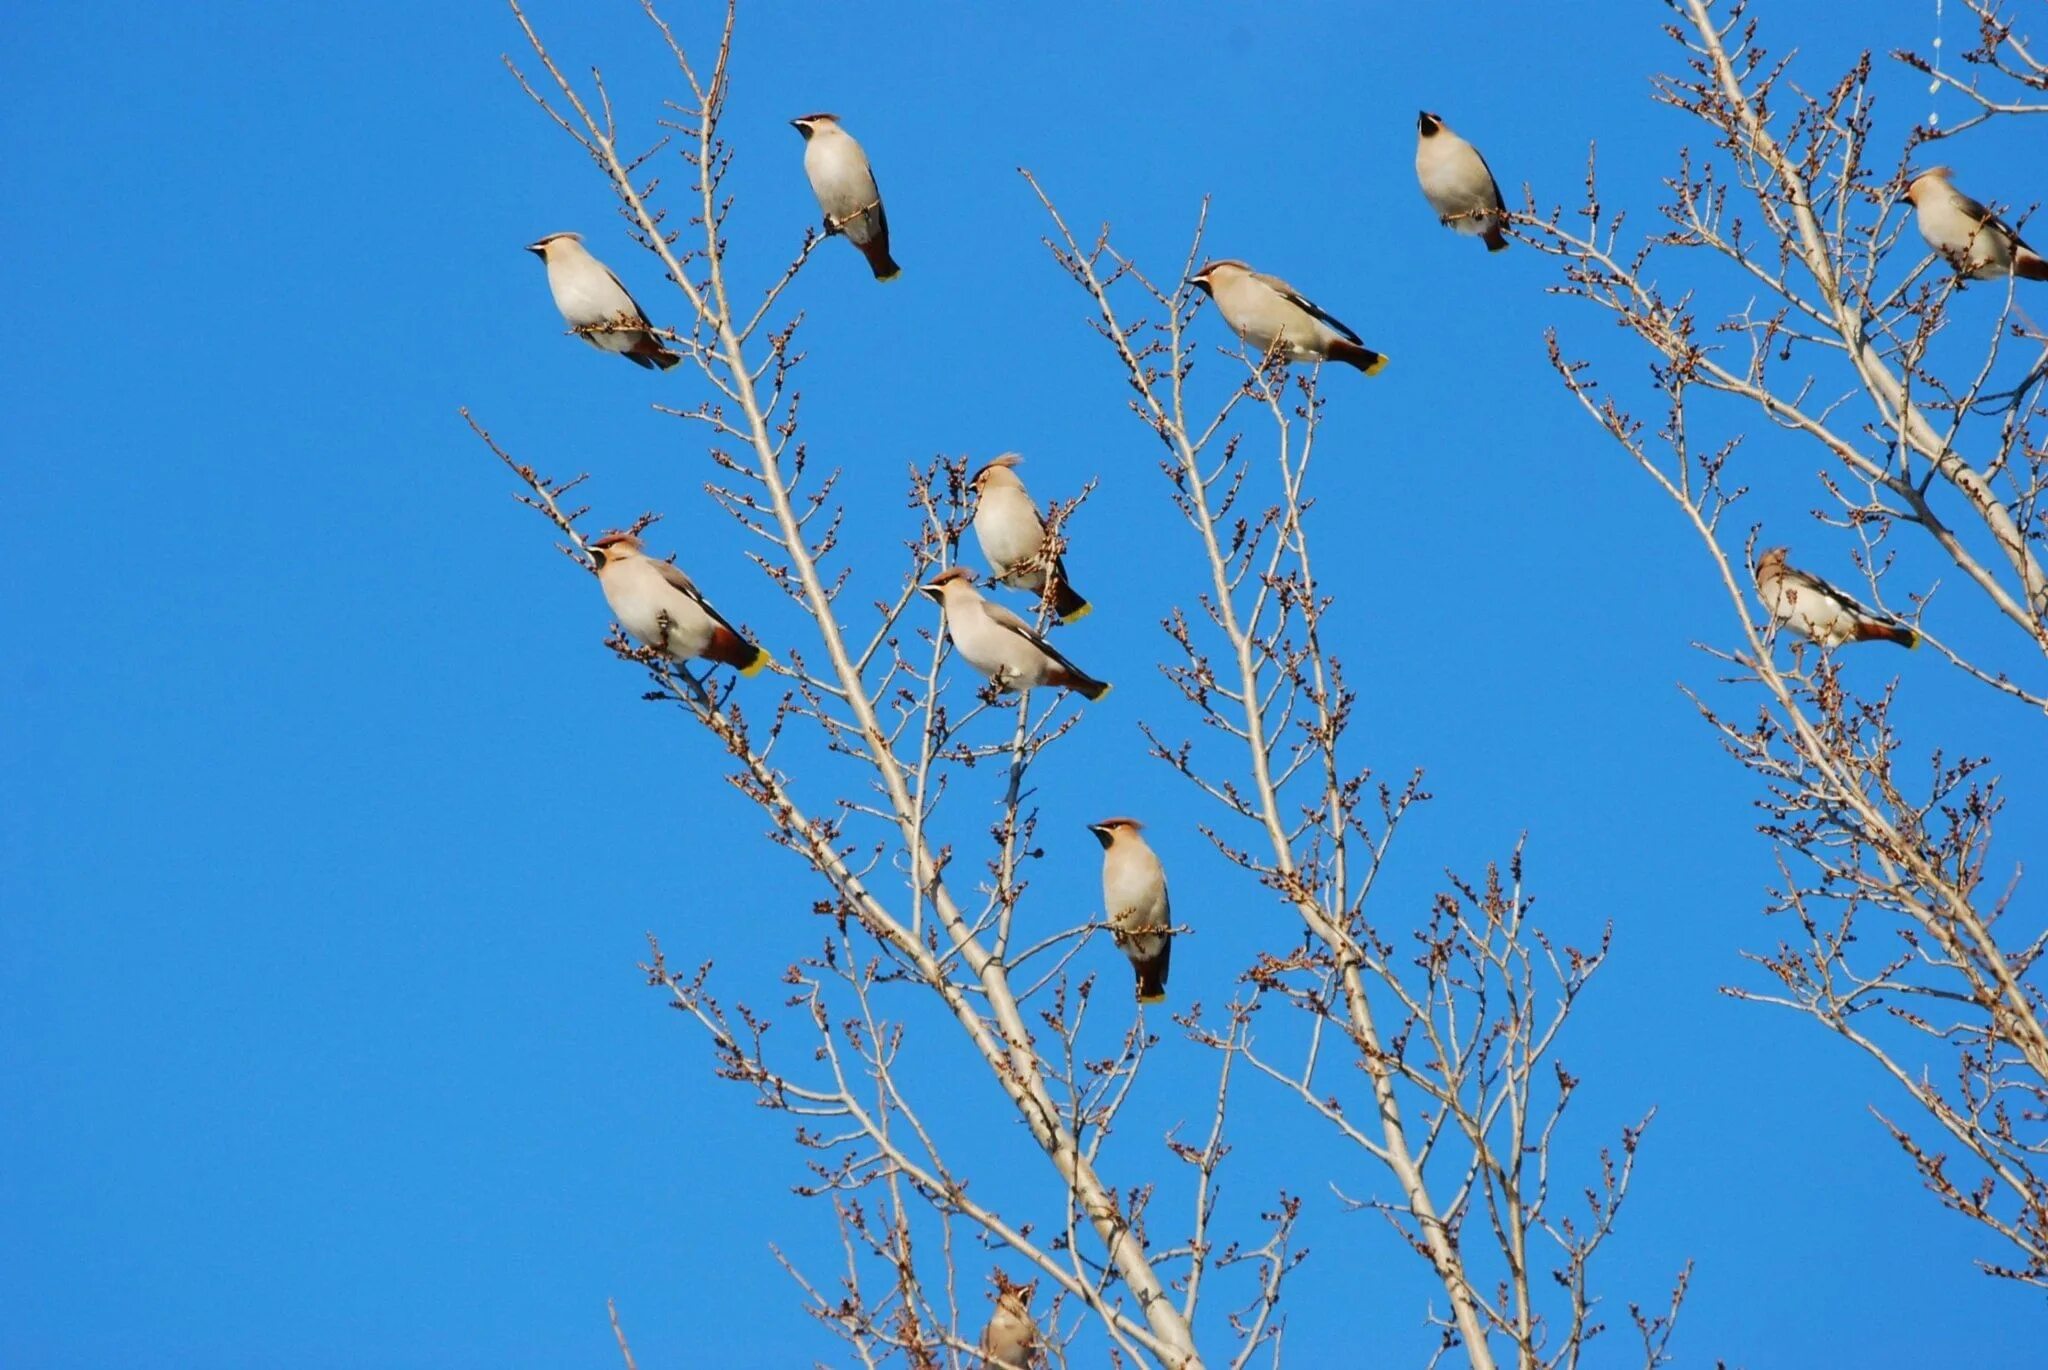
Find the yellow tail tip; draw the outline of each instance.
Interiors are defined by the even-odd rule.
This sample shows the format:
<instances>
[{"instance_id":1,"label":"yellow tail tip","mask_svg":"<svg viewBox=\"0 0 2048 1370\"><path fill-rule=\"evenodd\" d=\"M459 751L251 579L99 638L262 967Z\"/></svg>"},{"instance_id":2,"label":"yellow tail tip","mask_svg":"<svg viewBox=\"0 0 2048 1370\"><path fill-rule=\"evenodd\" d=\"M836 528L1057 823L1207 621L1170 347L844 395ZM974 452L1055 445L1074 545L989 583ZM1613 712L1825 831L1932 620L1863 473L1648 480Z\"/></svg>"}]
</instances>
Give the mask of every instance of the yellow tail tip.
<instances>
[{"instance_id":1,"label":"yellow tail tip","mask_svg":"<svg viewBox=\"0 0 2048 1370\"><path fill-rule=\"evenodd\" d=\"M1070 624L1088 616L1093 610L1092 604L1084 601L1080 606L1057 620L1062 624Z\"/></svg>"},{"instance_id":2,"label":"yellow tail tip","mask_svg":"<svg viewBox=\"0 0 2048 1370\"><path fill-rule=\"evenodd\" d=\"M1165 1002L1167 998L1165 992L1152 995L1138 995L1138 1002L1142 1005L1156 1004Z\"/></svg>"},{"instance_id":3,"label":"yellow tail tip","mask_svg":"<svg viewBox=\"0 0 2048 1370\"><path fill-rule=\"evenodd\" d=\"M1105 698L1112 692L1113 686L1107 682L1101 682L1101 687L1098 692L1085 696L1092 702Z\"/></svg>"},{"instance_id":4,"label":"yellow tail tip","mask_svg":"<svg viewBox=\"0 0 2048 1370\"><path fill-rule=\"evenodd\" d=\"M752 663L740 669L740 675L750 678L761 673L773 662L773 658L765 652L760 652Z\"/></svg>"},{"instance_id":5,"label":"yellow tail tip","mask_svg":"<svg viewBox=\"0 0 2048 1370\"><path fill-rule=\"evenodd\" d=\"M1369 376L1376 376L1385 369L1390 358L1383 354L1379 354L1374 361L1367 366L1365 373Z\"/></svg>"}]
</instances>

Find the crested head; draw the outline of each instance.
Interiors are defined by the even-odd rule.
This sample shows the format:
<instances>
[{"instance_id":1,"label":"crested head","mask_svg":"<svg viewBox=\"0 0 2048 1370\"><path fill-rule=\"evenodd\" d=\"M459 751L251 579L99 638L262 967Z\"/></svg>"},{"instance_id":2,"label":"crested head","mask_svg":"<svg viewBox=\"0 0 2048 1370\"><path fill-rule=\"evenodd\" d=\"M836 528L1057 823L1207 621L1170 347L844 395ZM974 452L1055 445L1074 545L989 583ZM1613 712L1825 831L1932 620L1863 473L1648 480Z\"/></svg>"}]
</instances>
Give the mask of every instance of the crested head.
<instances>
[{"instance_id":1,"label":"crested head","mask_svg":"<svg viewBox=\"0 0 2048 1370\"><path fill-rule=\"evenodd\" d=\"M1004 453L993 458L972 474L969 483L975 490L981 490L993 485L1007 485L1021 488L1022 483L1013 470L1023 460L1017 453Z\"/></svg>"},{"instance_id":2,"label":"crested head","mask_svg":"<svg viewBox=\"0 0 2048 1370\"><path fill-rule=\"evenodd\" d=\"M1136 835L1144 827L1137 819L1126 817L1111 817L1087 825L1089 830L1097 836L1099 842L1106 848L1121 837Z\"/></svg>"},{"instance_id":3,"label":"crested head","mask_svg":"<svg viewBox=\"0 0 2048 1370\"><path fill-rule=\"evenodd\" d=\"M1425 138L1434 136L1445 128L1441 117L1428 111L1422 111L1418 113L1417 127L1418 135Z\"/></svg>"},{"instance_id":4,"label":"crested head","mask_svg":"<svg viewBox=\"0 0 2048 1370\"><path fill-rule=\"evenodd\" d=\"M1760 554L1756 562L1757 573L1761 575L1767 572L1781 571L1785 566L1789 548L1784 545L1766 549Z\"/></svg>"},{"instance_id":5,"label":"crested head","mask_svg":"<svg viewBox=\"0 0 2048 1370\"><path fill-rule=\"evenodd\" d=\"M1249 273L1251 269L1247 263L1237 259L1213 259L1206 263L1188 279L1192 283L1207 291L1213 292L1215 281L1220 277L1227 277L1233 274Z\"/></svg>"},{"instance_id":6,"label":"crested head","mask_svg":"<svg viewBox=\"0 0 2048 1370\"><path fill-rule=\"evenodd\" d=\"M1952 173L1951 168L1944 166L1937 166L1914 172L1908 179L1906 197L1909 201L1914 201L1923 188L1935 184L1946 186L1950 185Z\"/></svg>"},{"instance_id":7,"label":"crested head","mask_svg":"<svg viewBox=\"0 0 2048 1370\"><path fill-rule=\"evenodd\" d=\"M1032 1298L1035 1292L1035 1285L1013 1285L1001 1291L997 1300L999 1308L1019 1317L1028 1316Z\"/></svg>"},{"instance_id":8,"label":"crested head","mask_svg":"<svg viewBox=\"0 0 2048 1370\"><path fill-rule=\"evenodd\" d=\"M839 124L838 115L827 112L821 112L799 116L789 121L806 140L821 130L836 129Z\"/></svg>"},{"instance_id":9,"label":"crested head","mask_svg":"<svg viewBox=\"0 0 2048 1370\"><path fill-rule=\"evenodd\" d=\"M1012 1280L1003 1269L997 1268L992 1273L992 1281L997 1291L999 1301L1013 1304L1018 1307L1027 1308L1034 1297L1037 1281L1033 1280L1027 1283L1022 1283Z\"/></svg>"},{"instance_id":10,"label":"crested head","mask_svg":"<svg viewBox=\"0 0 2048 1370\"><path fill-rule=\"evenodd\" d=\"M546 258L553 247L565 243L581 245L582 237L581 233L571 232L559 232L546 235L527 246L526 250Z\"/></svg>"},{"instance_id":11,"label":"crested head","mask_svg":"<svg viewBox=\"0 0 2048 1370\"><path fill-rule=\"evenodd\" d=\"M942 600L949 589L956 586L971 587L975 579L974 573L966 567L954 566L944 571L918 587L920 591L935 600Z\"/></svg>"},{"instance_id":12,"label":"crested head","mask_svg":"<svg viewBox=\"0 0 2048 1370\"><path fill-rule=\"evenodd\" d=\"M642 555L645 549L637 536L624 532L614 532L591 540L587 545L594 564L600 571L609 563Z\"/></svg>"}]
</instances>

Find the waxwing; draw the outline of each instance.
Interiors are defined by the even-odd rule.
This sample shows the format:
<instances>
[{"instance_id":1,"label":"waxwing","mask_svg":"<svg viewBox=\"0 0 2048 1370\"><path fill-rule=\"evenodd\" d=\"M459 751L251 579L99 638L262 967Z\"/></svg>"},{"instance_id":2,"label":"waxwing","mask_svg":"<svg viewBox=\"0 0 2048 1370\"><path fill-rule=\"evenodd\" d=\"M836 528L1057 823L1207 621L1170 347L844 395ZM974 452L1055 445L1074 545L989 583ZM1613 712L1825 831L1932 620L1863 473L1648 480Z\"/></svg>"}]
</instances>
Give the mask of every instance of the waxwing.
<instances>
[{"instance_id":1,"label":"waxwing","mask_svg":"<svg viewBox=\"0 0 2048 1370\"><path fill-rule=\"evenodd\" d=\"M643 368L669 369L681 360L652 333L646 316L613 272L584 248L579 233L555 233L530 244L527 249L543 259L555 305L574 331L597 349L623 355Z\"/></svg>"},{"instance_id":2,"label":"waxwing","mask_svg":"<svg viewBox=\"0 0 2048 1370\"><path fill-rule=\"evenodd\" d=\"M2035 280L2048 279L2048 262L2035 252L1992 210L1952 187L1949 168L1936 166L1912 177L1905 196L1915 206L1917 226L1926 242L1960 274L1975 280L1995 280L2012 275Z\"/></svg>"},{"instance_id":3,"label":"waxwing","mask_svg":"<svg viewBox=\"0 0 2048 1370\"><path fill-rule=\"evenodd\" d=\"M824 214L826 235L842 233L864 254L877 281L893 280L901 271L890 255L888 226L876 180L861 144L842 129L836 114L816 113L790 120L805 139L804 166L809 181Z\"/></svg>"},{"instance_id":4,"label":"waxwing","mask_svg":"<svg viewBox=\"0 0 2048 1370\"><path fill-rule=\"evenodd\" d=\"M1489 251L1501 251L1509 245L1503 233L1505 213L1499 186L1481 154L1471 144L1449 129L1438 115L1425 111L1418 114L1416 168L1423 192L1442 223L1463 234L1483 236Z\"/></svg>"},{"instance_id":5,"label":"waxwing","mask_svg":"<svg viewBox=\"0 0 2048 1370\"><path fill-rule=\"evenodd\" d=\"M1164 866L1140 834L1141 823L1119 816L1088 825L1104 849L1103 878L1105 912L1116 940L1130 960L1135 973L1137 1001L1142 1004L1164 1001L1171 953L1171 913Z\"/></svg>"},{"instance_id":6,"label":"waxwing","mask_svg":"<svg viewBox=\"0 0 2048 1370\"><path fill-rule=\"evenodd\" d=\"M1047 569L1042 557L1046 532L1037 507L1013 468L1022 460L1015 454L1000 454L969 478L977 497L972 526L995 583L1043 594ZM1052 563L1055 614L1060 623L1069 623L1089 613L1092 606L1071 586L1062 557Z\"/></svg>"},{"instance_id":7,"label":"waxwing","mask_svg":"<svg viewBox=\"0 0 2048 1370\"><path fill-rule=\"evenodd\" d=\"M973 572L959 566L943 572L918 589L942 605L946 628L959 655L975 669L1007 690L1029 689L1048 684L1075 690L1093 702L1109 693L1111 686L1084 673L1013 612L984 598L975 587Z\"/></svg>"},{"instance_id":8,"label":"waxwing","mask_svg":"<svg viewBox=\"0 0 2048 1370\"><path fill-rule=\"evenodd\" d=\"M1784 546L1766 550L1756 563L1755 576L1760 598L1775 622L1829 649L1851 642L1890 641L1910 649L1918 646L1919 634L1913 628L1867 608L1815 575L1788 566Z\"/></svg>"},{"instance_id":9,"label":"waxwing","mask_svg":"<svg viewBox=\"0 0 2048 1370\"><path fill-rule=\"evenodd\" d=\"M686 574L673 564L647 555L640 540L631 534L615 533L594 540L588 545L605 597L621 627L641 643L677 661L704 659L736 667L745 676L755 675L768 663L767 654L747 639L703 597Z\"/></svg>"},{"instance_id":10,"label":"waxwing","mask_svg":"<svg viewBox=\"0 0 2048 1370\"><path fill-rule=\"evenodd\" d=\"M1373 376L1386 366L1387 357L1363 346L1357 334L1279 278L1254 271L1246 263L1232 259L1210 261L1189 280L1211 295L1225 320L1244 342L1262 354L1277 350L1294 361L1341 361Z\"/></svg>"}]
</instances>

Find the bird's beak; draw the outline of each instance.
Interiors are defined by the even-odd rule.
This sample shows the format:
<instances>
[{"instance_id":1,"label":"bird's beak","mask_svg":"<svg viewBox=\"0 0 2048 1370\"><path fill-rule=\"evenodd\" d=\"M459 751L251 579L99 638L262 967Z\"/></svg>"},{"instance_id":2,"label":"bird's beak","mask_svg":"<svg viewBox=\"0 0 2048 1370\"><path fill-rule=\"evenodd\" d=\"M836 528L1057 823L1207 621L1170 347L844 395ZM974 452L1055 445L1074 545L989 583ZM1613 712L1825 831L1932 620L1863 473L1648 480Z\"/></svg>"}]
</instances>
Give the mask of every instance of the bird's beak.
<instances>
[{"instance_id":1,"label":"bird's beak","mask_svg":"<svg viewBox=\"0 0 2048 1370\"><path fill-rule=\"evenodd\" d=\"M1096 836L1100 844L1106 848L1112 843L1112 832L1103 824L1088 824L1087 829Z\"/></svg>"},{"instance_id":2,"label":"bird's beak","mask_svg":"<svg viewBox=\"0 0 2048 1370\"><path fill-rule=\"evenodd\" d=\"M923 584L918 587L919 592L938 602L943 602L944 596L944 586L935 584Z\"/></svg>"},{"instance_id":3,"label":"bird's beak","mask_svg":"<svg viewBox=\"0 0 2048 1370\"><path fill-rule=\"evenodd\" d=\"M592 547L588 551L594 569L602 569L607 560L607 555L604 549Z\"/></svg>"},{"instance_id":4,"label":"bird's beak","mask_svg":"<svg viewBox=\"0 0 2048 1370\"><path fill-rule=\"evenodd\" d=\"M525 250L543 258L546 256L546 246L544 242L538 242L533 244L528 245Z\"/></svg>"}]
</instances>

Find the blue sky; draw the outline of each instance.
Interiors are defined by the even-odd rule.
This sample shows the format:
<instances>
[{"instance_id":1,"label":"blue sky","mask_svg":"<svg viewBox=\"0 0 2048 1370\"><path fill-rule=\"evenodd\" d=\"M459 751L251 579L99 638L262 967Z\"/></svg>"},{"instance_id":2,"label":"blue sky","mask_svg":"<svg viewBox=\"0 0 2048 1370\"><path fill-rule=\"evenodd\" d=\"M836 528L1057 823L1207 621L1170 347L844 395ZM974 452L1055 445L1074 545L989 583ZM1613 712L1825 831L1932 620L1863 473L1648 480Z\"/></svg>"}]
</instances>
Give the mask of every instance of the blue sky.
<instances>
[{"instance_id":1,"label":"blue sky","mask_svg":"<svg viewBox=\"0 0 2048 1370\"><path fill-rule=\"evenodd\" d=\"M666 510L652 540L775 648L800 629L706 497L703 439L648 406L695 394L565 339L527 241L577 228L659 318L673 318L655 265L628 246L602 179L501 70L520 35L494 7L232 5L19 8L2 52L14 325L0 339L14 545L0 758L12 794L0 822L0 1361L10 1365L551 1366L607 1362L606 1297L618 1298L644 1365L836 1363L838 1346L804 1320L767 1244L831 1268L827 1215L788 1193L803 1176L785 1124L710 1077L700 1043L641 981L645 931L772 1005L779 968L812 947L811 884L720 777L720 756L601 647L608 615L455 416L467 404L514 452L554 473L586 470L601 522ZM1611 1321L1698 1262L1678 1345L1684 1364L2014 1364L2048 1337L2041 1301L1976 1274L1977 1233L1927 1200L1867 1110L1881 1083L1809 1024L1718 996L1778 934L1755 913L1772 869L1748 788L1676 688L1717 674L1688 644L1732 637L1726 605L1674 510L1579 414L1543 363L1544 328L1630 384L1644 364L1606 320L1544 293L1552 266L1524 248L1492 258L1434 225L1411 174L1414 111L1433 108L1483 148L1503 183L1571 203L1595 137L1610 194L1648 231L1674 147L1703 137L1648 99L1648 75L1674 59L1654 7L1595 23L1524 5L1456 19L1422 7L797 7L744 13L730 118L739 269L768 280L815 216L790 115L837 109L875 158L905 276L880 289L842 245L827 244L790 297L806 311L805 414L815 460L838 468L864 585L898 584L907 464L1018 449L1042 498L1102 480L1071 529L1073 574L1099 608L1061 642L1119 688L1042 778L1048 910L1093 901L1098 854L1081 825L1108 807L1148 816L1195 936L1175 951L1174 995L1219 1003L1251 950L1295 938L1263 892L1233 882L1192 826L1201 814L1144 751L1137 720L1189 727L1153 666L1171 651L1156 622L1196 593L1193 551L1081 297L1049 260L1019 165L1031 166L1077 227L1111 220L1123 248L1164 274L1177 266L1201 196L1213 193L1210 247L1289 277L1394 359L1380 378L1328 377L1319 564L1342 601L1364 758L1390 777L1426 765L1435 799L1406 829L1376 911L1387 927L1420 923L1445 866L1474 875L1524 833L1543 922L1582 941L1612 919L1617 947L1568 1043L1581 1151L1658 1105L1608 1280ZM1364 1337L1396 1365L1426 1356L1427 1277L1373 1217L1342 1215L1326 1184L1371 1193L1382 1179L1277 1100L1249 1098L1231 1201L1256 1208L1283 1182L1308 1195L1310 1259L1293 1288L1292 1356L1343 1364ZM674 84L635 6L541 4L533 15L570 71L603 65L615 102L644 131ZM1902 670L1912 744L2038 757L2038 732L1928 659L1875 652L1852 663L1864 684ZM1932 4L1764 5L1765 42L1820 87L1860 48L1928 47ZM1755 516L1792 531L1802 564L1846 576L1849 550L1812 524L1814 452L1757 434ZM1198 1108L1214 1063L1170 1035L1132 1106L1126 1165L1157 1170L1157 1133ZM2023 204L2044 194L2039 126L1977 131L1944 153L1967 189ZM960 1089L940 1119L986 1141L1021 1204L1056 1199L993 1090ZM1920 78L1881 68L1879 124L1897 138L1930 102ZM2041 774L2018 773L2003 865L2044 798Z\"/></svg>"}]
</instances>

